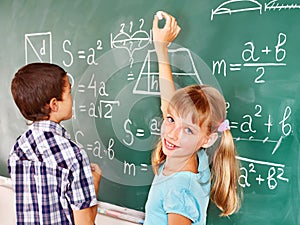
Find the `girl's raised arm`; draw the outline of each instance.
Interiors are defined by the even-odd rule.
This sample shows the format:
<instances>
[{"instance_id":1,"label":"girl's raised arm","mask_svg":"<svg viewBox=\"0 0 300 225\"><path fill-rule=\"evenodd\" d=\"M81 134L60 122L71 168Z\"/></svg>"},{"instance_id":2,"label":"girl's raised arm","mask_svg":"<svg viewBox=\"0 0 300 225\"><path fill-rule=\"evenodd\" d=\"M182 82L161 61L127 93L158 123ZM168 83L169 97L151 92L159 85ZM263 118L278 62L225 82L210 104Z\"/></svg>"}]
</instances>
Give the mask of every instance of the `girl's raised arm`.
<instances>
[{"instance_id":1,"label":"girl's raised arm","mask_svg":"<svg viewBox=\"0 0 300 225\"><path fill-rule=\"evenodd\" d=\"M169 101L173 95L175 91L175 87L172 75L168 54L168 45L176 38L179 33L181 28L177 24L176 19L170 15L164 12L160 11L162 18L165 18L166 21L164 27L160 29L158 26L158 21L159 19L157 15L154 16L152 31L153 29L153 39L155 48L157 55L158 61L159 75L159 79L161 98L161 109L164 116L165 116Z\"/></svg>"}]
</instances>

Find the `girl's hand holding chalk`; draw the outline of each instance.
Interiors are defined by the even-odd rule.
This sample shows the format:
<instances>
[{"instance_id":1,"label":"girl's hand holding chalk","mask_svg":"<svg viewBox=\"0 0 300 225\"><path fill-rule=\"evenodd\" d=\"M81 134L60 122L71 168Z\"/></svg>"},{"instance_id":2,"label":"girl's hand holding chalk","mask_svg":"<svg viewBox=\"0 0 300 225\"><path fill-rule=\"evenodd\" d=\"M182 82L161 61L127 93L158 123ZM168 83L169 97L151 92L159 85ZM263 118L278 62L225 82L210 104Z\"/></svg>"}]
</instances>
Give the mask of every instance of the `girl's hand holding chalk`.
<instances>
[{"instance_id":1,"label":"girl's hand holding chalk","mask_svg":"<svg viewBox=\"0 0 300 225\"><path fill-rule=\"evenodd\" d=\"M163 11L157 11L156 15L160 21L161 20L163 19L162 12Z\"/></svg>"},{"instance_id":2,"label":"girl's hand holding chalk","mask_svg":"<svg viewBox=\"0 0 300 225\"><path fill-rule=\"evenodd\" d=\"M181 29L176 20L174 17L163 11L158 11L154 17L152 31L153 29L153 39L157 54L161 55L160 54L161 51L158 50L162 49L161 50L168 46L177 36L179 33ZM158 20L162 20L160 19L165 19L165 25L160 29L158 26Z\"/></svg>"},{"instance_id":3,"label":"girl's hand holding chalk","mask_svg":"<svg viewBox=\"0 0 300 225\"><path fill-rule=\"evenodd\" d=\"M170 28L178 34L179 33L181 29L179 25L177 23L176 19L174 17L163 11L157 11L156 13L156 17L154 19L153 24L153 28L158 28L158 24L157 19L160 20L165 19L166 21L165 25L162 29L166 28Z\"/></svg>"},{"instance_id":4,"label":"girl's hand holding chalk","mask_svg":"<svg viewBox=\"0 0 300 225\"><path fill-rule=\"evenodd\" d=\"M179 33L181 29L178 25L176 19L172 16L167 13L162 11L158 11L154 17L153 22L152 30L153 34L153 41L155 48L157 57L160 63L161 62L166 62L167 64L168 58L168 47L172 41L176 38ZM165 23L163 27L159 29L159 23L158 25L160 19L165 19Z\"/></svg>"}]
</instances>

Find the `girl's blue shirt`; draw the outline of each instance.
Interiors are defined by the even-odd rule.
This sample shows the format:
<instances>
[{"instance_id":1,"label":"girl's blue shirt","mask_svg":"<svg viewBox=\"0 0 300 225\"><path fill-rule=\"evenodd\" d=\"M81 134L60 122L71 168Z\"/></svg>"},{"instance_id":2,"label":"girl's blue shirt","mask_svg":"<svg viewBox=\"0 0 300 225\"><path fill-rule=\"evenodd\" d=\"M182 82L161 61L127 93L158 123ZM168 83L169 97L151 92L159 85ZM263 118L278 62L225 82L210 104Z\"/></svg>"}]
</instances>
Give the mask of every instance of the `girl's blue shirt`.
<instances>
[{"instance_id":1,"label":"girl's blue shirt","mask_svg":"<svg viewBox=\"0 0 300 225\"><path fill-rule=\"evenodd\" d=\"M148 196L145 209L146 213L144 225L168 225L168 213L173 213L182 215L188 218L192 221L192 225L202 225L206 224L206 213L209 201L210 187L210 171L207 154L203 149L198 152L198 157L199 165L197 174L187 171L177 172L168 176L163 175L162 170L163 172L164 163L160 168L158 173L154 178Z\"/></svg>"}]
</instances>

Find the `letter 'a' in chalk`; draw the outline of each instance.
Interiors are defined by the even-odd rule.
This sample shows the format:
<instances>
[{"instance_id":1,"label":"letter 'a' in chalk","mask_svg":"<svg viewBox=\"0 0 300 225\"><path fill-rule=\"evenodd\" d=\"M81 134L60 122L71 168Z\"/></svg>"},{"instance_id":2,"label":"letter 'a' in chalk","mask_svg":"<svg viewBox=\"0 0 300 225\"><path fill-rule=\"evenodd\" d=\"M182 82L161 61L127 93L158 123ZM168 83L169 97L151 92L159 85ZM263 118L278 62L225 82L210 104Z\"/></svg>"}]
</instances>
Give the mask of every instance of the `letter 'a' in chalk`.
<instances>
[{"instance_id":1,"label":"letter 'a' in chalk","mask_svg":"<svg viewBox=\"0 0 300 225\"><path fill-rule=\"evenodd\" d=\"M160 21L161 20L163 19L162 12L161 11L157 11L156 15Z\"/></svg>"}]
</instances>

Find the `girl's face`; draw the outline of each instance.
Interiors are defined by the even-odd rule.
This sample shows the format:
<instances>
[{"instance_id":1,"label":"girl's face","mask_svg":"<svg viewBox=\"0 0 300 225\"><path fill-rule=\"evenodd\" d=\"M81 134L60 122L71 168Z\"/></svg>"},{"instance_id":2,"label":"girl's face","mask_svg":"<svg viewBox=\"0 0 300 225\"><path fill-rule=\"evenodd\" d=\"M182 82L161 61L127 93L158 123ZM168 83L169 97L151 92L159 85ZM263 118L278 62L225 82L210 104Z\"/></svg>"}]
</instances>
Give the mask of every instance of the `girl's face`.
<instances>
[{"instance_id":1,"label":"girl's face","mask_svg":"<svg viewBox=\"0 0 300 225\"><path fill-rule=\"evenodd\" d=\"M162 142L162 148L165 155L169 157L187 157L191 156L204 145L208 141L208 137L202 129L198 126L200 125L192 123L192 113L190 113L184 118L179 116L176 111L171 109L164 119L162 126L161 132Z\"/></svg>"}]
</instances>

